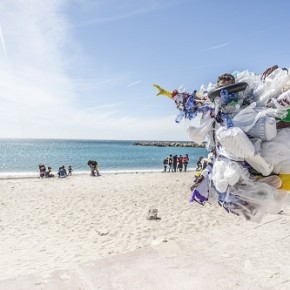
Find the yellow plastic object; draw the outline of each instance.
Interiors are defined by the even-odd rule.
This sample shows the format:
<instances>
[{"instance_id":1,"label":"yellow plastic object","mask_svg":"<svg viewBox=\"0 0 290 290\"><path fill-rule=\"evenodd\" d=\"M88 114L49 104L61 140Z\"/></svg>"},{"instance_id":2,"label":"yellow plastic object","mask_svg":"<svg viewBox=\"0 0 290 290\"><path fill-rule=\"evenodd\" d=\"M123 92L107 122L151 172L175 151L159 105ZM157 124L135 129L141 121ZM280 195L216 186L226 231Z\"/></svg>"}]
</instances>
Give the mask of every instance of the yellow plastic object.
<instances>
[{"instance_id":1,"label":"yellow plastic object","mask_svg":"<svg viewBox=\"0 0 290 290\"><path fill-rule=\"evenodd\" d=\"M282 189L288 191L290 190L290 174L279 174L278 176L280 177L282 181L282 185L280 189Z\"/></svg>"},{"instance_id":2,"label":"yellow plastic object","mask_svg":"<svg viewBox=\"0 0 290 290\"><path fill-rule=\"evenodd\" d=\"M158 88L159 93L158 91L157 96L162 95L164 95L169 98L172 99L172 92L166 90L162 88L158 85L157 84L153 84L153 85L157 90Z\"/></svg>"},{"instance_id":3,"label":"yellow plastic object","mask_svg":"<svg viewBox=\"0 0 290 290\"><path fill-rule=\"evenodd\" d=\"M198 170L197 172L196 170L195 177L199 177L201 175L202 171L203 170Z\"/></svg>"}]
</instances>

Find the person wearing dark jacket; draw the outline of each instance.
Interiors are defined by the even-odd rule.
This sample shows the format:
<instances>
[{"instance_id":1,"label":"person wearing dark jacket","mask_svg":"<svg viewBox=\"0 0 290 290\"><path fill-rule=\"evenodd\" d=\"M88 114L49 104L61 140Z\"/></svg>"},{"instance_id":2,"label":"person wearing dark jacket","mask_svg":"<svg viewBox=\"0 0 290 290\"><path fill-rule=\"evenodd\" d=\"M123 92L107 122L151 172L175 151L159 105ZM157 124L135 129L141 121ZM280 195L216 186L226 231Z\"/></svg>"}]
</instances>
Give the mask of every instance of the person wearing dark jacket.
<instances>
[{"instance_id":1,"label":"person wearing dark jacket","mask_svg":"<svg viewBox=\"0 0 290 290\"><path fill-rule=\"evenodd\" d=\"M175 173L177 169L177 163L178 157L179 156L175 155L173 157L173 169Z\"/></svg>"},{"instance_id":2,"label":"person wearing dark jacket","mask_svg":"<svg viewBox=\"0 0 290 290\"><path fill-rule=\"evenodd\" d=\"M182 155L180 155L177 160L178 164L178 169L181 173L182 172L183 166L183 159Z\"/></svg>"}]
</instances>

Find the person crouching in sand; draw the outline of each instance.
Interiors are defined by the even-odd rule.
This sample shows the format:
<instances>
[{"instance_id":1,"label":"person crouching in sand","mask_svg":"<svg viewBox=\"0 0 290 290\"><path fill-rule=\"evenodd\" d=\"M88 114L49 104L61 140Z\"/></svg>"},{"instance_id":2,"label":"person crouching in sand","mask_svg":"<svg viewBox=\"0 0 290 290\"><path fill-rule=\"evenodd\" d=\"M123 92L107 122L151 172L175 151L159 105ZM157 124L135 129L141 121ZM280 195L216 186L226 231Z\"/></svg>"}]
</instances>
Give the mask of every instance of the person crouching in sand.
<instances>
[{"instance_id":1,"label":"person crouching in sand","mask_svg":"<svg viewBox=\"0 0 290 290\"><path fill-rule=\"evenodd\" d=\"M93 176L101 176L99 172L98 166L98 162L97 161L89 160L87 164L90 166L91 171L90 175Z\"/></svg>"}]
</instances>

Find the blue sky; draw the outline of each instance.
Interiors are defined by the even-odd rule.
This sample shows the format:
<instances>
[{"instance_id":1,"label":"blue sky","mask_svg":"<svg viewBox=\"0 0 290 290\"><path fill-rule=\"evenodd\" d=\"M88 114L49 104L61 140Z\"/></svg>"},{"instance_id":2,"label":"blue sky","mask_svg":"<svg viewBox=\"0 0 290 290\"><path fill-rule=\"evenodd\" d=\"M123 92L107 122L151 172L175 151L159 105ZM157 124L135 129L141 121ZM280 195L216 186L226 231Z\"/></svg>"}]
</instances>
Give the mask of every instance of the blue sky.
<instances>
[{"instance_id":1,"label":"blue sky","mask_svg":"<svg viewBox=\"0 0 290 290\"><path fill-rule=\"evenodd\" d=\"M152 86L155 82L169 91L180 87L189 92L199 88L203 84L216 81L218 75L236 70L249 70L260 74L268 67L276 64L282 67L289 67L290 53L290 43L288 39L290 28L289 12L290 2L285 0L270 1L254 0L250 1L168 0L41 0L0 0L0 138L58 138L83 139L163 140L189 140L186 131L186 124L176 124L174 120L178 112L173 102L165 97L156 97L157 90Z\"/></svg>"}]
</instances>

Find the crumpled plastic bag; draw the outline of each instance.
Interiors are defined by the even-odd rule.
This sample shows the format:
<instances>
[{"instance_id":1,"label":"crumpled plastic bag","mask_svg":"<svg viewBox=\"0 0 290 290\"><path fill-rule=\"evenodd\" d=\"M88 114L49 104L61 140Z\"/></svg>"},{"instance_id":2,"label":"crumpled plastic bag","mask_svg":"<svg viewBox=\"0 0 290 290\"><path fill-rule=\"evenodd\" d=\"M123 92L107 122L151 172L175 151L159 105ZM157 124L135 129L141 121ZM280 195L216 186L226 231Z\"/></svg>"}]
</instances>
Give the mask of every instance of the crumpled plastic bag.
<instances>
[{"instance_id":1,"label":"crumpled plastic bag","mask_svg":"<svg viewBox=\"0 0 290 290\"><path fill-rule=\"evenodd\" d=\"M277 134L276 122L275 118L268 116L267 114L269 110L267 109L261 110L256 108L256 103L254 102L242 110L237 114L233 117L232 121L234 125L240 128L250 136L252 137L259 138L264 141L268 141L274 138Z\"/></svg>"},{"instance_id":2,"label":"crumpled plastic bag","mask_svg":"<svg viewBox=\"0 0 290 290\"><path fill-rule=\"evenodd\" d=\"M277 174L290 174L290 128L287 128L278 130L278 133L276 137L270 141L266 142L262 142L261 147L261 154L265 159L269 163L273 164L274 167L273 172Z\"/></svg>"},{"instance_id":3,"label":"crumpled plastic bag","mask_svg":"<svg viewBox=\"0 0 290 290\"><path fill-rule=\"evenodd\" d=\"M212 181L215 186L216 190L221 193L226 192L228 186L233 186L239 182L241 179L241 181L248 180L249 178L249 172L238 163L230 160L228 159L221 159L223 160L218 160L214 163L213 170L211 176Z\"/></svg>"},{"instance_id":4,"label":"crumpled plastic bag","mask_svg":"<svg viewBox=\"0 0 290 290\"><path fill-rule=\"evenodd\" d=\"M255 154L255 150L254 146L247 136L243 131L243 130L237 127L226 128L224 127L220 127L216 132L216 138L219 142L225 151L238 158L246 158L254 155Z\"/></svg>"},{"instance_id":5,"label":"crumpled plastic bag","mask_svg":"<svg viewBox=\"0 0 290 290\"><path fill-rule=\"evenodd\" d=\"M206 120L198 127L190 126L189 127L187 130L188 133L191 140L200 145L202 144L205 139L207 135L212 129L213 124L215 120L212 118L210 118Z\"/></svg>"}]
</instances>

